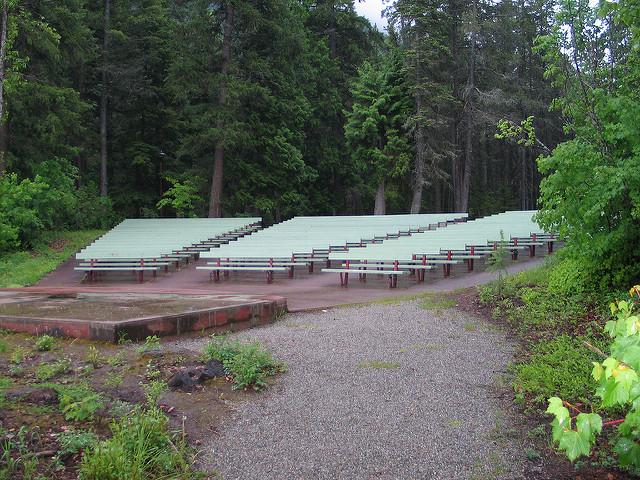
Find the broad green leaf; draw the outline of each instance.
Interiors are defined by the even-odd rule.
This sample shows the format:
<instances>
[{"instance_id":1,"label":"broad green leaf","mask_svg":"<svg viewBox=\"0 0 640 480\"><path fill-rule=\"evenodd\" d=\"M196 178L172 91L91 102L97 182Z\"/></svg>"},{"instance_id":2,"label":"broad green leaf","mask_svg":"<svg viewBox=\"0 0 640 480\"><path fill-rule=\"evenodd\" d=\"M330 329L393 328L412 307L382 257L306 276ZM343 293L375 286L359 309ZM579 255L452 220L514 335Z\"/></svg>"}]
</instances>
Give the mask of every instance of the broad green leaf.
<instances>
[{"instance_id":1,"label":"broad green leaf","mask_svg":"<svg viewBox=\"0 0 640 480\"><path fill-rule=\"evenodd\" d=\"M565 452L570 461L574 461L579 457L585 455L589 455L590 451L590 443L584 435L574 430L570 430L564 432L559 442L559 448Z\"/></svg>"}]
</instances>

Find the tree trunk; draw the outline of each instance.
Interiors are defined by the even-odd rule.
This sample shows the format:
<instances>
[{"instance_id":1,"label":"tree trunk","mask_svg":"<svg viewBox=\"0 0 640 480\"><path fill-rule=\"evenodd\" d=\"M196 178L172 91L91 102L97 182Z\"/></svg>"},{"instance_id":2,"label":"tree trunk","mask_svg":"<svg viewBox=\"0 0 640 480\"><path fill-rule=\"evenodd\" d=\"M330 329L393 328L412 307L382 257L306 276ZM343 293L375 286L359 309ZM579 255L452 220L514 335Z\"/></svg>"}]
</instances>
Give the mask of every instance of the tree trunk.
<instances>
[{"instance_id":1,"label":"tree trunk","mask_svg":"<svg viewBox=\"0 0 640 480\"><path fill-rule=\"evenodd\" d=\"M100 107L100 139L101 143L100 166L100 195L105 198L108 194L108 175L107 171L108 159L107 129L108 103L108 77L107 72L108 50L108 46L110 23L110 0L104 0L104 7L103 28L104 32L103 37L102 66L102 87Z\"/></svg>"},{"instance_id":2,"label":"tree trunk","mask_svg":"<svg viewBox=\"0 0 640 480\"><path fill-rule=\"evenodd\" d=\"M4 173L6 169L7 131L5 121L5 103L4 92L6 51L7 39L8 5L8 0L2 0L1 24L0 29L0 178Z\"/></svg>"},{"instance_id":3,"label":"tree trunk","mask_svg":"<svg viewBox=\"0 0 640 480\"><path fill-rule=\"evenodd\" d=\"M410 214L418 214L421 210L424 186L425 166L425 155L426 145L424 128L419 123L416 127L416 147L413 192L410 210ZM416 103L420 104L419 95ZM421 110L421 106L419 106L419 113ZM420 118L420 112L418 117Z\"/></svg>"},{"instance_id":4,"label":"tree trunk","mask_svg":"<svg viewBox=\"0 0 640 480\"><path fill-rule=\"evenodd\" d=\"M422 78L421 65L419 54L420 45L416 45L416 88L415 95L416 117L415 134L416 146L413 185L413 192L410 210L411 215L419 213L421 209L424 185L425 168L426 138L422 119L423 111L421 85ZM419 35L416 33L416 43L419 43Z\"/></svg>"},{"instance_id":5,"label":"tree trunk","mask_svg":"<svg viewBox=\"0 0 640 480\"><path fill-rule=\"evenodd\" d=\"M469 195L473 155L474 100L475 92L476 44L477 7L475 0L472 4L472 26L469 56L469 64L467 82L465 90L465 112L466 122L464 164L461 172L457 172L461 177L457 194L455 207L457 212L468 212Z\"/></svg>"},{"instance_id":6,"label":"tree trunk","mask_svg":"<svg viewBox=\"0 0 640 480\"><path fill-rule=\"evenodd\" d=\"M528 203L527 200L527 192L528 188L527 181L527 171L526 156L526 152L524 148L520 148L520 206L521 210L527 210Z\"/></svg>"},{"instance_id":7,"label":"tree trunk","mask_svg":"<svg viewBox=\"0 0 640 480\"><path fill-rule=\"evenodd\" d=\"M386 215L385 192L385 181L383 178L379 183L375 199L374 211L374 215Z\"/></svg>"},{"instance_id":8,"label":"tree trunk","mask_svg":"<svg viewBox=\"0 0 640 480\"><path fill-rule=\"evenodd\" d=\"M226 8L226 14L223 27L222 61L221 66L221 79L219 88L218 103L219 110L223 113L227 98L228 78L231 60L231 39L233 32L234 10L233 6L230 1L227 1ZM214 155L214 167L211 185L209 209L208 214L209 217L221 217L222 213L221 206L221 202L223 187L224 149L223 141L219 138L216 144ZM219 115L216 125L219 137L221 136L224 128L224 123L223 118Z\"/></svg>"}]
</instances>

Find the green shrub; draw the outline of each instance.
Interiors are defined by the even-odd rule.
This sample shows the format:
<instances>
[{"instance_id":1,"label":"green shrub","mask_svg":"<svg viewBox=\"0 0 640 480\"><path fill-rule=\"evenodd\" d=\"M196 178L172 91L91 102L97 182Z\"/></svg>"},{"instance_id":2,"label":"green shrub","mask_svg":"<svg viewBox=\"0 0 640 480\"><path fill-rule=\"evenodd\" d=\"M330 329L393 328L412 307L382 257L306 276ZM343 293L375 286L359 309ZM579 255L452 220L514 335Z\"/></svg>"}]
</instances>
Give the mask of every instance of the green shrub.
<instances>
[{"instance_id":1,"label":"green shrub","mask_svg":"<svg viewBox=\"0 0 640 480\"><path fill-rule=\"evenodd\" d=\"M71 429L57 434L57 439L60 445L58 453L59 456L71 455L94 446L97 442L98 438L95 432Z\"/></svg>"},{"instance_id":2,"label":"green shrub","mask_svg":"<svg viewBox=\"0 0 640 480\"><path fill-rule=\"evenodd\" d=\"M566 335L562 335L550 341L542 341L533 346L531 355L525 363L520 364L515 367L515 374L514 387L517 393L523 392L530 395L535 403L542 403L550 396L560 394L564 398L574 401L590 402L593 397L593 391L591 375L591 362L599 358L582 343L583 338L574 338Z\"/></svg>"},{"instance_id":3,"label":"green shrub","mask_svg":"<svg viewBox=\"0 0 640 480\"><path fill-rule=\"evenodd\" d=\"M203 357L205 361L215 359L224 363L231 360L234 356L238 354L243 345L236 341L233 342L228 340L226 336L216 336L212 335L210 341L205 346L203 350Z\"/></svg>"},{"instance_id":4,"label":"green shrub","mask_svg":"<svg viewBox=\"0 0 640 480\"><path fill-rule=\"evenodd\" d=\"M78 385L60 388L58 390L60 407L64 415L66 420L83 421L93 419L95 412L104 406L104 403L101 395L94 391L87 385Z\"/></svg>"},{"instance_id":5,"label":"green shrub","mask_svg":"<svg viewBox=\"0 0 640 480\"><path fill-rule=\"evenodd\" d=\"M89 182L80 187L76 192L77 202L77 207L75 213L75 228L83 229L94 228L106 229L110 228L118 222L118 217L114 211L112 202L110 198L101 196L99 194L98 188L95 183Z\"/></svg>"},{"instance_id":6,"label":"green shrub","mask_svg":"<svg viewBox=\"0 0 640 480\"><path fill-rule=\"evenodd\" d=\"M582 294L593 289L590 285L590 278L588 270L588 266L579 260L571 258L566 258L557 263L549 273L549 278L548 283L550 291L561 295L568 296Z\"/></svg>"},{"instance_id":7,"label":"green shrub","mask_svg":"<svg viewBox=\"0 0 640 480\"><path fill-rule=\"evenodd\" d=\"M171 478L187 480L201 476L191 471L192 458L183 436L172 436L169 431L167 418L159 408L151 406L145 409L138 407L129 415L111 424L112 437L97 444L84 453L79 470L79 478L83 480L158 479Z\"/></svg>"},{"instance_id":8,"label":"green shrub","mask_svg":"<svg viewBox=\"0 0 640 480\"><path fill-rule=\"evenodd\" d=\"M143 354L146 352L160 348L160 338L155 335L151 336L147 336L144 343L137 348L137 353Z\"/></svg>"},{"instance_id":9,"label":"green shrub","mask_svg":"<svg viewBox=\"0 0 640 480\"><path fill-rule=\"evenodd\" d=\"M47 335L43 335L38 337L35 342L35 346L36 350L41 351L47 351L51 350L54 344L55 340L52 336Z\"/></svg>"},{"instance_id":10,"label":"green shrub","mask_svg":"<svg viewBox=\"0 0 640 480\"><path fill-rule=\"evenodd\" d=\"M27 354L27 353L26 349L20 346L16 346L12 352L11 355L11 363L17 365L21 364L24 360Z\"/></svg>"},{"instance_id":11,"label":"green shrub","mask_svg":"<svg viewBox=\"0 0 640 480\"><path fill-rule=\"evenodd\" d=\"M85 360L88 364L94 368L99 368L102 362L102 359L96 347L92 345L90 345L85 353Z\"/></svg>"},{"instance_id":12,"label":"green shrub","mask_svg":"<svg viewBox=\"0 0 640 480\"><path fill-rule=\"evenodd\" d=\"M56 376L66 373L70 370L71 366L71 362L67 359L61 359L53 363L44 363L40 364L36 370L36 377L38 380L45 381L50 379Z\"/></svg>"},{"instance_id":13,"label":"green shrub","mask_svg":"<svg viewBox=\"0 0 640 480\"><path fill-rule=\"evenodd\" d=\"M234 389L242 389L250 387L258 391L267 385L266 381L267 377L274 375L284 369L283 364L274 359L271 353L263 348L258 342L250 344L242 344L236 341L232 342L225 338L212 336L210 340L203 350L203 356L205 360L215 359L222 362L227 373L234 378Z\"/></svg>"},{"instance_id":14,"label":"green shrub","mask_svg":"<svg viewBox=\"0 0 640 480\"><path fill-rule=\"evenodd\" d=\"M8 347L8 345L4 340L0 339L0 353L4 353L7 351Z\"/></svg>"}]
</instances>

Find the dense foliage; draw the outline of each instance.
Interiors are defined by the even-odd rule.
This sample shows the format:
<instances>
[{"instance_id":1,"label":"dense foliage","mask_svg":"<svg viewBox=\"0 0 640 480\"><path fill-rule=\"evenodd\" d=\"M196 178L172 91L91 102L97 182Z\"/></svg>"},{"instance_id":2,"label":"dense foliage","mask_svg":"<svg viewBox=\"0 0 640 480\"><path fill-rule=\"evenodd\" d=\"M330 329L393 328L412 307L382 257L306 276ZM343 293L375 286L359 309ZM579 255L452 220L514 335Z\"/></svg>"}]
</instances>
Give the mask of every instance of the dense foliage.
<instances>
[{"instance_id":1,"label":"dense foliage","mask_svg":"<svg viewBox=\"0 0 640 480\"><path fill-rule=\"evenodd\" d=\"M391 25L386 37L355 13L353 1L296 2L292 0L242 1L102 0L8 0L0 5L1 14L6 6L7 30L0 66L6 72L0 82L0 251L31 245L47 229L106 227L123 217L257 214L273 222L298 214L372 213L377 198L378 212L464 210L485 213L506 208L535 206L539 177L534 163L535 153L523 145L511 145L494 138L495 124L501 117L517 122L533 115L549 146L563 139L557 114L546 111L555 91L543 81L544 59L531 48L537 33L551 33L552 2L543 0L484 2L473 0L428 3L398 0L386 11Z\"/></svg>"},{"instance_id":2,"label":"dense foliage","mask_svg":"<svg viewBox=\"0 0 640 480\"><path fill-rule=\"evenodd\" d=\"M563 93L554 103L567 120L565 127L573 138L558 145L552 153L539 161L540 170L546 176L540 185L541 223L568 238L575 264L573 270L582 272L586 288L606 290L622 288L640 279L640 252L637 247L640 242L640 92L638 80L640 74L639 35L640 10L633 1L607 2L594 9L585 1L561 1L556 24L552 33L539 39L539 48L548 62L547 75Z\"/></svg>"},{"instance_id":3,"label":"dense foliage","mask_svg":"<svg viewBox=\"0 0 640 480\"><path fill-rule=\"evenodd\" d=\"M553 427L553 439L572 461L583 455L589 455L597 434L601 433L603 425L618 425L618 434L614 449L622 466L630 466L640 469L640 433L640 378L637 373L640 369L640 318L635 311L640 297L640 285L630 289L631 299L611 303L611 311L615 319L607 322L605 329L613 340L610 349L610 355L601 362L593 362L592 376L597 385L596 394L602 401L602 406L610 408L623 407L625 411L624 419L604 422L599 414L582 412L579 408L555 396L550 398L547 413L554 414Z\"/></svg>"}]
</instances>

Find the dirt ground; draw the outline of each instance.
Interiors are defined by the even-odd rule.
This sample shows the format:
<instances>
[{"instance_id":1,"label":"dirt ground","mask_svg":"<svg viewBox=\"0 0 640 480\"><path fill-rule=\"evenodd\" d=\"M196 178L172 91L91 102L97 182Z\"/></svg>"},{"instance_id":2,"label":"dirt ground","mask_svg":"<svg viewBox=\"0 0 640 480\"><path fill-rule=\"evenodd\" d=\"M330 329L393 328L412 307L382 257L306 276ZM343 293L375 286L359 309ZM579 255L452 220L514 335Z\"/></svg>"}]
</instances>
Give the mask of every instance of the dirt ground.
<instances>
[{"instance_id":1,"label":"dirt ground","mask_svg":"<svg viewBox=\"0 0 640 480\"><path fill-rule=\"evenodd\" d=\"M126 414L137 404L145 402L144 384L148 382L150 370L159 371L159 378L166 381L178 371L203 364L198 353L190 350L169 350L154 346L144 353L145 343L116 345L68 339L55 339L52 350L41 352L35 349L35 337L1 331L0 370L5 373L0 378L0 445L7 440L17 441L25 451L33 452L38 460L36 473L50 478L63 479L75 479L81 454L59 456L58 434L70 430L92 431L102 438L109 436L109 423L113 419ZM234 402L250 400L259 393L233 390L231 381L225 377L210 379L189 392L167 390L160 398L159 405L167 413L172 429L184 432L192 445L196 447L205 439L215 434L217 426L229 414ZM61 391L83 384L101 396L103 404L95 413L94 418L84 421L65 420L60 404ZM67 361L67 370L44 379L41 367Z\"/></svg>"}]
</instances>

